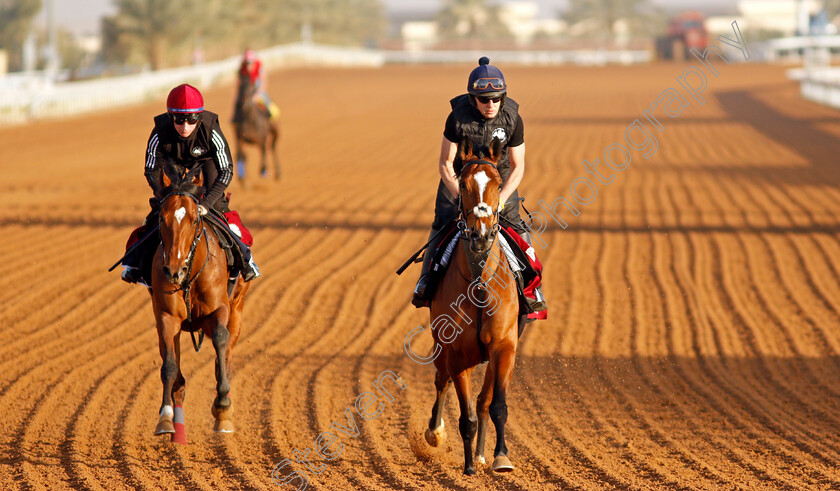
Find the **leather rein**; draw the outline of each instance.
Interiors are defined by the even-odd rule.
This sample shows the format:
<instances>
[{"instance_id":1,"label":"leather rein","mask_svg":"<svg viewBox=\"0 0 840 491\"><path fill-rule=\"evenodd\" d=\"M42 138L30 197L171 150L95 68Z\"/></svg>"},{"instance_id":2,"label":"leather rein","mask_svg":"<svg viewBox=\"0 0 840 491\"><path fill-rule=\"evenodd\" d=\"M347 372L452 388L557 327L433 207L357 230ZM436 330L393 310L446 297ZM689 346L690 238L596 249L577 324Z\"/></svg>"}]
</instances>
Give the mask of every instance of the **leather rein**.
<instances>
[{"instance_id":1,"label":"leather rein","mask_svg":"<svg viewBox=\"0 0 840 491\"><path fill-rule=\"evenodd\" d=\"M169 294L173 294L179 291L183 291L183 297L185 302L188 324L192 321L190 295L191 286L202 272L208 263L210 254L206 228L201 214L197 212L194 224L195 234L186 260L187 266L187 272L186 279L179 284L172 290L163 292ZM205 237L206 252L204 261L202 265L196 273L192 276L192 271L197 247L202 235ZM196 196L191 193L175 191L166 196L161 200L161 204L167 199L172 196L185 196L191 198L198 207L198 200ZM200 330L198 342L195 338L194 331L190 331L191 338L196 352L200 351L204 336L204 332ZM162 227L162 216L159 216L159 220ZM166 252L164 249L163 253L165 257Z\"/></svg>"}]
</instances>

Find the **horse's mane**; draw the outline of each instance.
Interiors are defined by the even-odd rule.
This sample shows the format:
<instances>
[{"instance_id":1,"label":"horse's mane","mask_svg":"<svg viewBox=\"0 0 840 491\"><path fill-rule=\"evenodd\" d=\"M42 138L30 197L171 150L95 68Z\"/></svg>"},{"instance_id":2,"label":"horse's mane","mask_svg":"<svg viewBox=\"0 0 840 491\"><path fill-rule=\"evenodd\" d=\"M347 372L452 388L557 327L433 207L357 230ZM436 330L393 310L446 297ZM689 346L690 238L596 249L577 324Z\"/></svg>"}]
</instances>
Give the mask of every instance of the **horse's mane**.
<instances>
[{"instance_id":1,"label":"horse's mane","mask_svg":"<svg viewBox=\"0 0 840 491\"><path fill-rule=\"evenodd\" d=\"M167 196L171 194L180 194L192 196L197 200L204 194L205 190L204 186L198 185L192 180L200 174L201 167L197 166L189 170L184 166L172 162L168 162L164 167L164 172L171 182L171 184L162 190L162 195Z\"/></svg>"}]
</instances>

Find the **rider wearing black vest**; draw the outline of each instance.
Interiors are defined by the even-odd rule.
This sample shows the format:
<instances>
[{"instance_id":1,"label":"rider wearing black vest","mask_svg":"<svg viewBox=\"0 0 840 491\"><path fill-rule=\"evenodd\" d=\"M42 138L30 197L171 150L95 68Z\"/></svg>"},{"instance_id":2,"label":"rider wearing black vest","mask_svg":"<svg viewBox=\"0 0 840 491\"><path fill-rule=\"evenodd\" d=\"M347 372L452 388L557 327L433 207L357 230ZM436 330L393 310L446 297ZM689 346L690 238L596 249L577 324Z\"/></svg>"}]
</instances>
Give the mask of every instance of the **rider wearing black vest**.
<instances>
[{"instance_id":1,"label":"rider wearing black vest","mask_svg":"<svg viewBox=\"0 0 840 491\"><path fill-rule=\"evenodd\" d=\"M429 271L434 254L444 234L439 232L458 217L457 198L458 190L457 177L461 172L461 164L456 145L466 138L472 140L474 148L487 149L495 136L503 143L502 155L497 165L503 184L501 192L500 219L502 225L513 227L530 245L531 241L527 227L519 215L519 197L516 189L524 173L524 124L518 112L519 105L507 96L506 85L502 72L497 67L490 65L488 57L481 57L478 67L470 73L467 87L468 93L457 96L450 101L452 111L447 118L441 150L439 170L441 175L435 203L435 217L430 234L429 243L424 256L422 271L413 295L412 304L418 307L428 306L430 299L426 294ZM532 310L541 311L546 309L542 291L537 291L537 302L531 305ZM511 150L515 153L511 163Z\"/></svg>"},{"instance_id":2,"label":"rider wearing black vest","mask_svg":"<svg viewBox=\"0 0 840 491\"><path fill-rule=\"evenodd\" d=\"M147 148L145 174L147 181L158 199L162 198L161 192L164 186L162 180L164 163L169 160L191 169L199 165L202 169L204 183L213 183L199 204L207 208L212 208L223 213L229 211L227 199L224 195L225 190L232 180L231 157L230 149L222 132L216 114L206 110L199 113L199 121L194 131L186 138L178 134L173 126L170 116L167 112L154 117L155 126L149 139L149 144Z\"/></svg>"},{"instance_id":3,"label":"rider wearing black vest","mask_svg":"<svg viewBox=\"0 0 840 491\"><path fill-rule=\"evenodd\" d=\"M163 170L166 162L172 162L190 169L200 165L207 191L199 200L199 213L205 214L212 208L221 214L230 211L224 194L233 177L230 148L220 128L217 114L204 110L203 97L197 89L186 83L173 88L167 99L167 112L154 117L154 127L147 144L144 174L155 195L150 201L152 208L140 230L134 232L145 235L158 219L160 200L164 198ZM130 283L144 283L142 275L142 263L147 263L157 244L150 237L143 246L134 247L122 260L124 268L122 279ZM247 282L261 274L251 256L250 248L238 240L244 262L241 273Z\"/></svg>"}]
</instances>

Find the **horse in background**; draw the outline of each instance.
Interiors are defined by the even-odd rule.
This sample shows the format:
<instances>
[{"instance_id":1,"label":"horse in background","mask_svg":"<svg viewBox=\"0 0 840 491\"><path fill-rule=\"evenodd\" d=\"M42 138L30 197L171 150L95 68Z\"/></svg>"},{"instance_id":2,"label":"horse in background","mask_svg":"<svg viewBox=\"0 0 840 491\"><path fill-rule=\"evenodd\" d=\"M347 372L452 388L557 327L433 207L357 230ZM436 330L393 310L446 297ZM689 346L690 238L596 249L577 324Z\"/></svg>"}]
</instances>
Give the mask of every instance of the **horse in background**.
<instances>
[{"instance_id":1,"label":"horse in background","mask_svg":"<svg viewBox=\"0 0 840 491\"><path fill-rule=\"evenodd\" d=\"M240 335L241 319L244 300L249 284L238 278L229 295L227 258L217 239L198 210L198 199L204 192L200 166L188 171L181 166L168 162L164 169L164 188L159 217L161 243L153 258L150 290L158 334L160 354L162 358L161 378L163 385L163 396L155 435L172 434L172 442L187 444L183 423L183 406L185 395L185 379L180 368L180 335L182 331L199 332L199 342L192 340L197 352L205 334L211 339L216 353L215 367L216 395L211 411L215 419L214 430L223 433L233 432L232 403L230 397L231 353Z\"/></svg>"},{"instance_id":2,"label":"horse in background","mask_svg":"<svg viewBox=\"0 0 840 491\"><path fill-rule=\"evenodd\" d=\"M261 153L261 160L260 175L264 177L268 176L267 158L266 154L270 151L274 172L274 179L279 180L281 175L280 164L276 146L280 136L280 127L279 118L270 119L267 108L255 102L256 88L255 84L246 82L241 84L238 91L234 113L234 122L236 138L236 149L237 173L242 186L247 188L246 173L246 157L242 146L249 144L257 146Z\"/></svg>"},{"instance_id":3,"label":"horse in background","mask_svg":"<svg viewBox=\"0 0 840 491\"><path fill-rule=\"evenodd\" d=\"M475 475L474 462L485 464L484 451L488 415L496 428L496 440L492 469L497 472L512 471L513 467L508 457L504 430L507 417L506 395L512 376L518 342L518 324L525 320L520 314L517 287L508 261L499 244L499 198L502 182L496 165L501 155L501 142L494 138L486 160L478 158L468 138L462 142L459 152L462 168L459 175L460 199L459 239L450 263L431 301L430 310L433 339L442 349L434 360L436 397L425 438L431 446L437 446L446 439L442 414L449 383L454 382L460 408L459 429L463 441L465 458L464 474ZM472 403L471 375L475 366L488 360L483 386L477 399L477 414ZM475 461L472 453L475 440Z\"/></svg>"}]
</instances>

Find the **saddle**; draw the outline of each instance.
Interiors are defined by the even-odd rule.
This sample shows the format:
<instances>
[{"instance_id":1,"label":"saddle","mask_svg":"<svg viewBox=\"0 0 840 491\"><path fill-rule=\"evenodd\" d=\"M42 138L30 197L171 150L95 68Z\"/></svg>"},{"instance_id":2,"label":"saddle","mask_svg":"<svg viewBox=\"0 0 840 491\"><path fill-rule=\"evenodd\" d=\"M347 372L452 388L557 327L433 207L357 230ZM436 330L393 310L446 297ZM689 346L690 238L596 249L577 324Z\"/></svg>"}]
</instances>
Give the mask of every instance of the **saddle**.
<instances>
[{"instance_id":1,"label":"saddle","mask_svg":"<svg viewBox=\"0 0 840 491\"><path fill-rule=\"evenodd\" d=\"M547 310L536 312L530 307L535 299L535 289L541 285L542 271L542 266L535 253L534 249L511 227L501 227L499 237L501 249L506 256L513 272L516 282L521 314L527 314L528 321L547 319ZM426 254L433 254L433 259L429 271L426 289L427 299L432 297L440 281L444 276L460 237L460 233L454 220L442 230L443 237L436 251L427 250Z\"/></svg>"},{"instance_id":2,"label":"saddle","mask_svg":"<svg viewBox=\"0 0 840 491\"><path fill-rule=\"evenodd\" d=\"M241 222L238 212L232 211L221 213L211 208L206 216L204 221L209 233L213 233L226 257L230 279L229 291L247 262L244 256L243 248L238 244L243 243L249 247L254 244L251 233ZM148 237L141 246L139 266L141 275L146 284L151 284L151 265L154 254L161 240L159 231L155 231L153 236ZM132 246L149 232L151 227L145 223L132 232L127 242L126 250Z\"/></svg>"}]
</instances>

